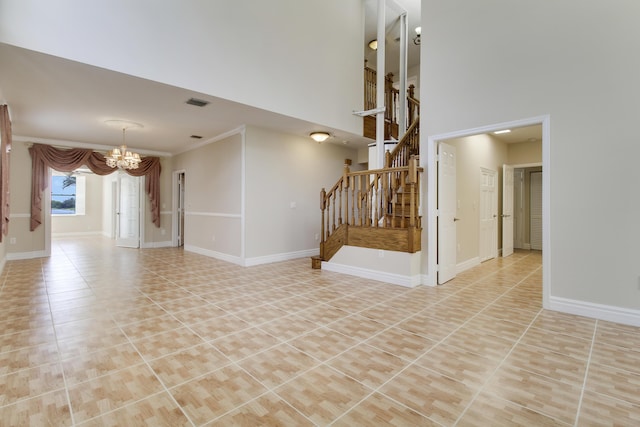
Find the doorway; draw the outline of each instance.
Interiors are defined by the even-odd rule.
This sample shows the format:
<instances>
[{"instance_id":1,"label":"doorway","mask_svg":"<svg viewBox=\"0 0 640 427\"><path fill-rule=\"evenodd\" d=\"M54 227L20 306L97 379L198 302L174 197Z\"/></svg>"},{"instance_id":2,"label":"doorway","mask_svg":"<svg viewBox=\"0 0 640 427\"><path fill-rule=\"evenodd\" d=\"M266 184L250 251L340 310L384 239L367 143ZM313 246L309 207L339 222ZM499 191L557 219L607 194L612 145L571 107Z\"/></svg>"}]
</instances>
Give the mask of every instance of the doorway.
<instances>
[{"instance_id":1,"label":"doorway","mask_svg":"<svg viewBox=\"0 0 640 427\"><path fill-rule=\"evenodd\" d=\"M173 172L173 211L176 215L173 215L173 226L172 241L174 247L182 247L185 243L185 212L186 204L185 200L186 178L186 172L183 170Z\"/></svg>"},{"instance_id":2,"label":"doorway","mask_svg":"<svg viewBox=\"0 0 640 427\"><path fill-rule=\"evenodd\" d=\"M541 175L541 213L540 218L544 268L543 273L543 306L547 307L550 293L549 287L550 241L550 203L549 192L550 184L549 175L550 153L550 116L541 116L527 119L496 124L478 128L444 134L429 136L427 140L425 168L427 172L427 191L426 196L427 230L426 235L427 245L426 266L427 272L423 283L433 286L437 285L439 265L437 248L439 244L438 239L438 192L437 172L438 166L437 147L440 142L475 135L488 134L497 131L510 128L517 128L538 125L541 129L542 170ZM459 156L458 168L464 168L463 162ZM496 168L502 168L501 164L496 164ZM475 208L470 204L469 209ZM462 216L460 222L465 221ZM479 255L476 261L479 262ZM476 244L479 245L479 239ZM501 227L497 228L501 231Z\"/></svg>"}]
</instances>

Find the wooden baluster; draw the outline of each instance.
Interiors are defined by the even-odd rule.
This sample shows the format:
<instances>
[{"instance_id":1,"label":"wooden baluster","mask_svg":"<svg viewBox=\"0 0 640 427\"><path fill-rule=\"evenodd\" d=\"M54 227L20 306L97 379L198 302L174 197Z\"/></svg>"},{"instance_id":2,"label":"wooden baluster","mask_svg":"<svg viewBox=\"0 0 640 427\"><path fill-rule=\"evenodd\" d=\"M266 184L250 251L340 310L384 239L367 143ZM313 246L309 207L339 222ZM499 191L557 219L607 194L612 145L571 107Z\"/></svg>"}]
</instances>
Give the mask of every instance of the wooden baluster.
<instances>
[{"instance_id":1,"label":"wooden baluster","mask_svg":"<svg viewBox=\"0 0 640 427\"><path fill-rule=\"evenodd\" d=\"M406 225L406 216L405 212L406 196L406 190L407 190L405 178L406 174L404 171L400 176L400 181L401 179L400 185L403 191L402 190L401 203L401 212L400 227L405 229Z\"/></svg>"},{"instance_id":2,"label":"wooden baluster","mask_svg":"<svg viewBox=\"0 0 640 427\"><path fill-rule=\"evenodd\" d=\"M336 194L335 191L332 195L332 231L335 231L336 229L336 211L335 207L336 205Z\"/></svg>"},{"instance_id":3,"label":"wooden baluster","mask_svg":"<svg viewBox=\"0 0 640 427\"><path fill-rule=\"evenodd\" d=\"M372 191L372 202L375 196L375 205L373 205L373 211L372 224L374 227L378 227L380 211L379 210L380 201L381 197L379 185L380 178L380 174L375 174L374 179L374 188Z\"/></svg>"},{"instance_id":4,"label":"wooden baluster","mask_svg":"<svg viewBox=\"0 0 640 427\"><path fill-rule=\"evenodd\" d=\"M321 232L320 237L321 235L320 246L320 255L321 259L324 259L324 243L326 239L325 236L325 212L326 204L325 200L326 194L325 188L322 188L320 195L321 222Z\"/></svg>"},{"instance_id":5,"label":"wooden baluster","mask_svg":"<svg viewBox=\"0 0 640 427\"><path fill-rule=\"evenodd\" d=\"M339 195L338 214L338 226L342 225L342 204L343 190L342 185L343 187L343 181L341 181L339 187L338 186L339 191Z\"/></svg>"},{"instance_id":6,"label":"wooden baluster","mask_svg":"<svg viewBox=\"0 0 640 427\"><path fill-rule=\"evenodd\" d=\"M352 200L351 207L352 210L351 215L352 221L351 219L350 225L356 225L355 208L357 202L356 197L356 190L355 177L350 177L350 188Z\"/></svg>"},{"instance_id":7,"label":"wooden baluster","mask_svg":"<svg viewBox=\"0 0 640 427\"><path fill-rule=\"evenodd\" d=\"M356 177L357 188L358 186L357 194L358 218L358 225L362 227L362 210L363 212L362 205L363 205L362 201L361 180L361 176Z\"/></svg>"}]
</instances>

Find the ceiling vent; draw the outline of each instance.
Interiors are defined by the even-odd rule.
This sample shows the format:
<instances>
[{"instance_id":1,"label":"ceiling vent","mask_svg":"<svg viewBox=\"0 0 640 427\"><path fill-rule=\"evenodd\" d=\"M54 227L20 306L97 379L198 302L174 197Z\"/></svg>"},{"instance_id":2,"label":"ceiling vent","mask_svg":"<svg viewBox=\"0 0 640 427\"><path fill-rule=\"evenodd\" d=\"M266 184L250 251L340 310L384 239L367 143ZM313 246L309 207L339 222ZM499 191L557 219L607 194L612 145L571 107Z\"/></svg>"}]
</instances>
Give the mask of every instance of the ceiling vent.
<instances>
[{"instance_id":1,"label":"ceiling vent","mask_svg":"<svg viewBox=\"0 0 640 427\"><path fill-rule=\"evenodd\" d=\"M187 102L186 100L186 104L193 105L199 107L203 107L210 103L209 102L195 98L190 98Z\"/></svg>"}]
</instances>

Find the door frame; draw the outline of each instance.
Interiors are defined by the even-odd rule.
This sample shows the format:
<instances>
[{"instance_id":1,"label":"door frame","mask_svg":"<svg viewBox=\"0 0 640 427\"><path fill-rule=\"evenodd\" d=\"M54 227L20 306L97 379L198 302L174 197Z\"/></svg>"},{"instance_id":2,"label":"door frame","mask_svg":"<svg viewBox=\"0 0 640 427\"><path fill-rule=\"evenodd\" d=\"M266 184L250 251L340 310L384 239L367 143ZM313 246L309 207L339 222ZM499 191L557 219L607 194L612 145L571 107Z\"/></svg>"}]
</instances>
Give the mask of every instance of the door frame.
<instances>
[{"instance_id":1,"label":"door frame","mask_svg":"<svg viewBox=\"0 0 640 427\"><path fill-rule=\"evenodd\" d=\"M493 124L481 127L434 135L422 135L421 151L427 154L421 158L421 165L426 169L427 177L427 184L424 188L423 201L426 205L424 211L426 215L426 226L423 230L423 238L427 243L426 247L427 251L423 258L423 269L426 265L426 271L423 275L423 284L436 287L437 279L437 192L437 167L436 163L437 143L444 140L492 132L511 127L520 127L534 125L542 125L542 155L543 177L543 282L543 308L549 308L552 283L551 276L551 239L550 226L551 222L550 197L551 182L550 171L550 147L551 143L550 134L550 114L513 121ZM426 150L423 145L426 137Z\"/></svg>"},{"instance_id":2,"label":"door frame","mask_svg":"<svg viewBox=\"0 0 640 427\"><path fill-rule=\"evenodd\" d=\"M186 180L186 170L184 169L173 171L172 176L172 247L178 247L179 241L178 242L179 224L179 216L177 213L179 202L180 195L179 194L179 186L178 182L180 174L184 174ZM184 229L182 239L184 245Z\"/></svg>"}]
</instances>

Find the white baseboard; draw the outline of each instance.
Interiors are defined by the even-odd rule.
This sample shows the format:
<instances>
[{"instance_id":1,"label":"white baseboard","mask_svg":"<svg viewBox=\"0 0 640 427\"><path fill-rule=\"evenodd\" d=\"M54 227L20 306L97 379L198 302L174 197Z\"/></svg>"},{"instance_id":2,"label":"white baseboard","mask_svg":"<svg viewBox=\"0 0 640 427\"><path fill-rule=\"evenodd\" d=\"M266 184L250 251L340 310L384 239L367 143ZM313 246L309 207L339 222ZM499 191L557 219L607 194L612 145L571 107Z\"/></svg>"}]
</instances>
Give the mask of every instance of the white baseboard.
<instances>
[{"instance_id":1,"label":"white baseboard","mask_svg":"<svg viewBox=\"0 0 640 427\"><path fill-rule=\"evenodd\" d=\"M46 252L44 250L42 251L25 252L17 253L7 253L6 258L6 260L24 260L29 259L42 258L47 256Z\"/></svg>"},{"instance_id":2,"label":"white baseboard","mask_svg":"<svg viewBox=\"0 0 640 427\"><path fill-rule=\"evenodd\" d=\"M322 270L330 271L378 281L389 283L406 287L415 287L421 284L422 275L407 276L366 269L363 268L328 262L322 262Z\"/></svg>"},{"instance_id":3,"label":"white baseboard","mask_svg":"<svg viewBox=\"0 0 640 427\"><path fill-rule=\"evenodd\" d=\"M265 264L280 262L307 257L317 256L319 253L319 249L314 249L270 255L260 257L248 258L243 259L243 258L206 249L190 245L185 245L184 250L196 253L218 259L242 266L247 267Z\"/></svg>"},{"instance_id":4,"label":"white baseboard","mask_svg":"<svg viewBox=\"0 0 640 427\"><path fill-rule=\"evenodd\" d=\"M459 274L467 270L477 266L480 265L480 259L479 257L475 257L470 259L456 265L456 273Z\"/></svg>"},{"instance_id":5,"label":"white baseboard","mask_svg":"<svg viewBox=\"0 0 640 427\"><path fill-rule=\"evenodd\" d=\"M277 254L258 257L248 258L244 259L244 266L254 266L264 264L287 261L300 258L311 257L319 255L319 249L309 249L311 250L306 250L287 253L283 253Z\"/></svg>"},{"instance_id":6,"label":"white baseboard","mask_svg":"<svg viewBox=\"0 0 640 427\"><path fill-rule=\"evenodd\" d=\"M574 300L558 297L550 296L548 309L592 318L618 323L635 326L640 326L640 310L630 309L600 304Z\"/></svg>"},{"instance_id":7,"label":"white baseboard","mask_svg":"<svg viewBox=\"0 0 640 427\"><path fill-rule=\"evenodd\" d=\"M141 248L145 249L148 248L160 248L173 247L173 242L171 241L165 241L161 242L145 242L141 243Z\"/></svg>"},{"instance_id":8,"label":"white baseboard","mask_svg":"<svg viewBox=\"0 0 640 427\"><path fill-rule=\"evenodd\" d=\"M192 252L203 255L213 258L232 263L238 265L243 266L242 258L202 248L191 245L184 244L184 250L187 251Z\"/></svg>"}]
</instances>

